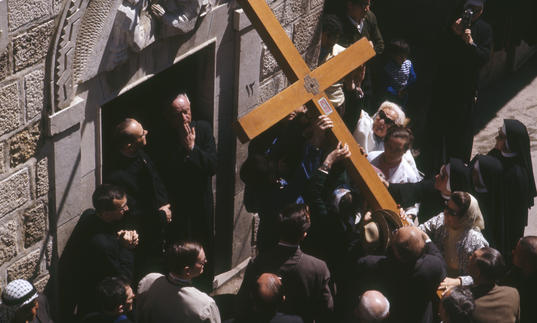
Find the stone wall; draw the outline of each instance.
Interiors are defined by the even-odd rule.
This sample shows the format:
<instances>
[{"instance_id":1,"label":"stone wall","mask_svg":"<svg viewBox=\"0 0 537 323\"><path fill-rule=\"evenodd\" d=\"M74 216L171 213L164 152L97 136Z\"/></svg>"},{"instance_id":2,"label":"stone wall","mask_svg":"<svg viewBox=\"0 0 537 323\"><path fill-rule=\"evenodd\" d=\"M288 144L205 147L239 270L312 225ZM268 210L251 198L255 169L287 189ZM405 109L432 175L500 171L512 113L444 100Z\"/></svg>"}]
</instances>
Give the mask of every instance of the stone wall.
<instances>
[{"instance_id":1,"label":"stone wall","mask_svg":"<svg viewBox=\"0 0 537 323\"><path fill-rule=\"evenodd\" d=\"M0 194L0 289L8 282L14 279L23 278L33 281L39 288L43 288L47 280L51 254L51 240L49 236L49 183L48 164L50 147L44 135L42 117L46 106L45 89L45 60L55 24L54 19L59 9L60 0L1 0L0 5Z\"/></svg>"},{"instance_id":2,"label":"stone wall","mask_svg":"<svg viewBox=\"0 0 537 323\"><path fill-rule=\"evenodd\" d=\"M236 36L229 32L231 19L228 15L236 15L233 2L227 3L206 17L195 34L177 43L177 39L157 40L156 44L129 57L129 62L113 72L100 74L81 83L69 107L60 113L51 110L50 86L52 78L48 60L55 49L53 35L60 20L59 14L64 4L77 2L64 0L0 0L0 288L13 279L26 277L42 289L47 282L53 250L56 259L77 220L80 210L89 204L88 196L99 179L98 151L99 127L97 115L99 107L121 91L150 74L155 74L172 65L195 49L214 42L216 63L214 101L214 131L219 141L219 150L226 155L218 174L223 182L231 177L235 190L220 196L230 203L228 223L234 235L227 240L233 244L231 258L225 261L227 269L237 266L252 254L251 244L245 242L251 239L255 226L253 215L246 212L243 203L243 185L238 176L238 169L246 157L247 145L226 145L235 138L228 124L280 91L288 85L285 77L253 28L247 22L244 28L235 26ZM293 41L310 66L315 66L318 53L318 18L322 12L323 0L276 0L269 4ZM248 102L232 92L248 93ZM241 56L240 39L247 34L242 42L246 56ZM244 91L242 80L251 87ZM238 73L242 69L244 78L239 79ZM235 54L234 65L229 63ZM233 76L238 83L233 86Z\"/></svg>"}]
</instances>

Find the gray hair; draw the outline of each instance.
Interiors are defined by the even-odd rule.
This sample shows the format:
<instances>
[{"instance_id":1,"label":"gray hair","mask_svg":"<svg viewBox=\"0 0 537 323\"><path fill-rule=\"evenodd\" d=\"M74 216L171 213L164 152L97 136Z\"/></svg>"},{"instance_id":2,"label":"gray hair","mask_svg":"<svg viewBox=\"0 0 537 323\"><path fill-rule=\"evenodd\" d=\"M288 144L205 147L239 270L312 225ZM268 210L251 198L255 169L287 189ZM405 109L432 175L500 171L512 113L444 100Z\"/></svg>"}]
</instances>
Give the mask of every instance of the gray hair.
<instances>
[{"instance_id":1,"label":"gray hair","mask_svg":"<svg viewBox=\"0 0 537 323\"><path fill-rule=\"evenodd\" d=\"M384 101L380 106L377 111L373 117L374 120L380 110L388 109L392 110L397 113L397 117L394 121L396 125L400 125L400 126L405 124L406 116L404 112L400 106L390 101Z\"/></svg>"}]
</instances>

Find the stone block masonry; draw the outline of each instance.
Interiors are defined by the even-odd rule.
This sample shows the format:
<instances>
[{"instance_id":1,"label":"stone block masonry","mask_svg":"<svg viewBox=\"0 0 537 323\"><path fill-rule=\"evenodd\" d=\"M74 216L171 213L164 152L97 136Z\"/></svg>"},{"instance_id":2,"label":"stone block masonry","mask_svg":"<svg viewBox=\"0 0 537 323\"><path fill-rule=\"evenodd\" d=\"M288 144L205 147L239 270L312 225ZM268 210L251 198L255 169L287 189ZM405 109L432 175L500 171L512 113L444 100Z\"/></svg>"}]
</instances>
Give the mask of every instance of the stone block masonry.
<instances>
[{"instance_id":1,"label":"stone block masonry","mask_svg":"<svg viewBox=\"0 0 537 323\"><path fill-rule=\"evenodd\" d=\"M31 199L30 180L29 170L25 168L21 170L0 182L0 216L6 215Z\"/></svg>"},{"instance_id":2,"label":"stone block masonry","mask_svg":"<svg viewBox=\"0 0 537 323\"><path fill-rule=\"evenodd\" d=\"M36 168L36 196L39 197L43 196L47 194L49 190L48 164L48 158L43 158L37 163Z\"/></svg>"},{"instance_id":3,"label":"stone block masonry","mask_svg":"<svg viewBox=\"0 0 537 323\"><path fill-rule=\"evenodd\" d=\"M26 108L26 115L27 121L41 115L44 103L44 84L45 74L43 69L38 69L25 76L24 79L25 102Z\"/></svg>"},{"instance_id":4,"label":"stone block masonry","mask_svg":"<svg viewBox=\"0 0 537 323\"><path fill-rule=\"evenodd\" d=\"M0 225L0 267L15 257L17 254L16 236L17 228L16 222L14 220L10 220Z\"/></svg>"},{"instance_id":5,"label":"stone block masonry","mask_svg":"<svg viewBox=\"0 0 537 323\"><path fill-rule=\"evenodd\" d=\"M52 9L49 0L8 0L8 12L9 30L12 31L24 25L40 19L45 18L50 15Z\"/></svg>"},{"instance_id":6,"label":"stone block masonry","mask_svg":"<svg viewBox=\"0 0 537 323\"><path fill-rule=\"evenodd\" d=\"M0 6L0 24L2 31L0 57L0 288L12 279L21 278L30 278L42 288L48 279L48 274L45 270L45 261L39 258L42 248L49 248L45 244L48 227L49 184L47 139L42 132L42 115L46 105L46 84L45 59L51 44L51 37L54 31L56 14L60 11L60 4L66 2L58 0L3 0Z\"/></svg>"},{"instance_id":7,"label":"stone block masonry","mask_svg":"<svg viewBox=\"0 0 537 323\"><path fill-rule=\"evenodd\" d=\"M303 55L312 48L318 47L320 29L318 25L324 2L323 0L316 0L313 4L308 0L289 0L282 2L275 2L271 8L299 52ZM282 77L280 68L269 50L263 45L262 61L260 77L259 81L262 87L259 99L260 103L264 102L282 90L288 85L284 76L284 82L278 79ZM306 55L306 61L311 69L317 66L317 57L314 55Z\"/></svg>"},{"instance_id":8,"label":"stone block masonry","mask_svg":"<svg viewBox=\"0 0 537 323\"><path fill-rule=\"evenodd\" d=\"M0 87L0 136L16 129L22 124L21 111L22 111L20 102L18 82L10 82Z\"/></svg>"},{"instance_id":9,"label":"stone block masonry","mask_svg":"<svg viewBox=\"0 0 537 323\"><path fill-rule=\"evenodd\" d=\"M38 205L31 208L27 209L23 215L24 248L28 248L38 242L44 238L47 231L46 221L47 215L45 206L43 203L39 203Z\"/></svg>"},{"instance_id":10,"label":"stone block masonry","mask_svg":"<svg viewBox=\"0 0 537 323\"><path fill-rule=\"evenodd\" d=\"M40 137L40 133L39 124L36 123L28 129L26 129L12 137L10 141L10 163L11 167L15 167L20 164L25 162L35 155L38 147L38 142Z\"/></svg>"},{"instance_id":11,"label":"stone block masonry","mask_svg":"<svg viewBox=\"0 0 537 323\"><path fill-rule=\"evenodd\" d=\"M8 51L4 51L6 52L0 53L0 80L5 78L5 77L9 75L10 71L10 63L9 58Z\"/></svg>"},{"instance_id":12,"label":"stone block masonry","mask_svg":"<svg viewBox=\"0 0 537 323\"><path fill-rule=\"evenodd\" d=\"M5 171L5 167L4 162L5 164L4 149L4 144L0 142L0 174L1 174Z\"/></svg>"},{"instance_id":13,"label":"stone block masonry","mask_svg":"<svg viewBox=\"0 0 537 323\"><path fill-rule=\"evenodd\" d=\"M15 66L15 71L19 71L25 68L40 62L45 58L50 45L50 41L53 31L54 25L54 21L50 21L46 23L33 28L21 35L13 39L13 51Z\"/></svg>"},{"instance_id":14,"label":"stone block masonry","mask_svg":"<svg viewBox=\"0 0 537 323\"><path fill-rule=\"evenodd\" d=\"M40 251L39 249L30 253L24 257L14 263L7 268L7 280L10 281L17 279L33 280L32 278L36 277L41 272L40 263Z\"/></svg>"}]
</instances>

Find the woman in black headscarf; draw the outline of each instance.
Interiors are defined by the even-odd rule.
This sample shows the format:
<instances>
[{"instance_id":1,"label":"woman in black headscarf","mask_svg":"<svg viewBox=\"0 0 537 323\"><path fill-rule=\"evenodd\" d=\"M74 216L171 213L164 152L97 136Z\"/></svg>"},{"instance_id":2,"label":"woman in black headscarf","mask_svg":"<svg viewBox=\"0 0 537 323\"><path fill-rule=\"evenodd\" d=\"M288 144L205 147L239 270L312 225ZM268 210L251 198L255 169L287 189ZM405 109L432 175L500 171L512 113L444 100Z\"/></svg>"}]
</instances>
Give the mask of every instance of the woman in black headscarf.
<instances>
[{"instance_id":1,"label":"woman in black headscarf","mask_svg":"<svg viewBox=\"0 0 537 323\"><path fill-rule=\"evenodd\" d=\"M502 181L503 167L501 162L493 156L477 154L471 162L472 174L472 180L475 192L474 195L478 201L484 218L485 226L483 234L492 247L496 248L503 254L510 251L504 239L505 235L503 230L505 218L504 199Z\"/></svg>"},{"instance_id":2,"label":"woman in black headscarf","mask_svg":"<svg viewBox=\"0 0 537 323\"><path fill-rule=\"evenodd\" d=\"M433 179L429 178L416 183L390 184L388 189L395 201L404 208L417 203L421 203L418 216L420 224L431 218L443 210L445 201L450 199L451 192L458 191L463 191L473 193L470 169L463 161L457 158L450 158L448 163L442 166L439 172Z\"/></svg>"},{"instance_id":3,"label":"woman in black headscarf","mask_svg":"<svg viewBox=\"0 0 537 323\"><path fill-rule=\"evenodd\" d=\"M526 127L520 121L511 119L505 119L503 126L499 129L495 147L488 154L499 159L503 166L503 186L505 189L505 213L509 218L504 221L504 227L506 246L507 250L511 250L515 247L518 240L524 233L524 229L527 224L528 211L534 204L534 199L537 194L531 161L529 136Z\"/></svg>"}]
</instances>

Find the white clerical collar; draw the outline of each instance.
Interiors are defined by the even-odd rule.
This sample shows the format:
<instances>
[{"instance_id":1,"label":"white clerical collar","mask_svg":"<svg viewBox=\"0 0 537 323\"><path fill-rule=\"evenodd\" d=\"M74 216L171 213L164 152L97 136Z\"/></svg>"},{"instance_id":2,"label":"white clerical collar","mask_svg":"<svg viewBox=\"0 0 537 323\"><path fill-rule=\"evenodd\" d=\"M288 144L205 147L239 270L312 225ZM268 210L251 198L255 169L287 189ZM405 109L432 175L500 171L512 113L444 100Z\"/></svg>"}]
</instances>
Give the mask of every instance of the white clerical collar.
<instances>
[{"instance_id":1,"label":"white clerical collar","mask_svg":"<svg viewBox=\"0 0 537 323\"><path fill-rule=\"evenodd\" d=\"M297 244L291 244L284 242L280 241L279 243L278 241L278 245L286 247L295 248L299 248L299 245Z\"/></svg>"},{"instance_id":2,"label":"white clerical collar","mask_svg":"<svg viewBox=\"0 0 537 323\"><path fill-rule=\"evenodd\" d=\"M349 19L351 23L355 26L359 33L363 32L362 31L363 26L364 22L364 19L362 19L359 23L354 20L351 16L348 16Z\"/></svg>"},{"instance_id":3,"label":"white clerical collar","mask_svg":"<svg viewBox=\"0 0 537 323\"><path fill-rule=\"evenodd\" d=\"M501 154L505 157L516 157L517 155L517 153L515 152L507 152L501 151Z\"/></svg>"}]
</instances>

